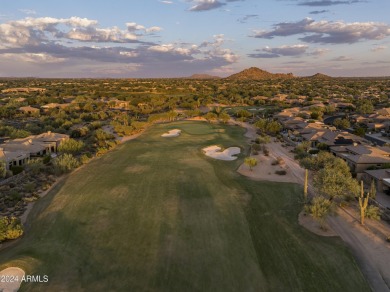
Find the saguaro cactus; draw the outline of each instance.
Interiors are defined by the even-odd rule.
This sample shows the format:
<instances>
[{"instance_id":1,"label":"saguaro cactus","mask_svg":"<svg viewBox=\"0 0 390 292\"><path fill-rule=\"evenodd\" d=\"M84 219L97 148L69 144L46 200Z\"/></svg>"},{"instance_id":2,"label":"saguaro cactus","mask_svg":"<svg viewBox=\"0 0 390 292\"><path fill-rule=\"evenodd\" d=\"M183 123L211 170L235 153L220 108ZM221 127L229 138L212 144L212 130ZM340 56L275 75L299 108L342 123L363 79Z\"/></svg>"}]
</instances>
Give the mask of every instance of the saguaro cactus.
<instances>
[{"instance_id":1,"label":"saguaro cactus","mask_svg":"<svg viewBox=\"0 0 390 292\"><path fill-rule=\"evenodd\" d=\"M304 188L304 199L305 203L307 202L308 190L308 169L305 169L305 173Z\"/></svg>"},{"instance_id":2,"label":"saguaro cactus","mask_svg":"<svg viewBox=\"0 0 390 292\"><path fill-rule=\"evenodd\" d=\"M369 197L370 194L368 192L366 196L364 196L364 190L363 181L361 181L361 191L359 199L360 215L360 220L362 225L364 225L365 213L368 205Z\"/></svg>"}]
</instances>

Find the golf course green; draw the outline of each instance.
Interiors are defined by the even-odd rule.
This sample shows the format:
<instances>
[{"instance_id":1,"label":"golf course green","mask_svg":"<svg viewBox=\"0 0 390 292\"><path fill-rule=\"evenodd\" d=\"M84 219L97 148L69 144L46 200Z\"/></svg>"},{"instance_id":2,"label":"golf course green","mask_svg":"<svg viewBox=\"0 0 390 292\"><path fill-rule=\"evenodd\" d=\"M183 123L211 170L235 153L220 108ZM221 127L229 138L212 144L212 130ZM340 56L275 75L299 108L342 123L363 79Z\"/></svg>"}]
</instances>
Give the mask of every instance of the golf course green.
<instances>
[{"instance_id":1,"label":"golf course green","mask_svg":"<svg viewBox=\"0 0 390 292\"><path fill-rule=\"evenodd\" d=\"M136 139L120 145L114 150L86 165L68 176L35 205L29 216L26 234L15 245L0 252L0 270L10 266L20 267L29 275L48 275L48 283L23 283L19 291L354 291L371 291L350 253L340 238L316 236L298 225L302 187L295 184L251 181L236 172L237 167L242 163L248 148L243 128L190 121L155 125ZM239 146L243 152L236 161L219 161L205 156L200 149L212 145L220 145L224 147ZM172 129L183 130L178 137L164 138L160 135Z\"/></svg>"}]
</instances>

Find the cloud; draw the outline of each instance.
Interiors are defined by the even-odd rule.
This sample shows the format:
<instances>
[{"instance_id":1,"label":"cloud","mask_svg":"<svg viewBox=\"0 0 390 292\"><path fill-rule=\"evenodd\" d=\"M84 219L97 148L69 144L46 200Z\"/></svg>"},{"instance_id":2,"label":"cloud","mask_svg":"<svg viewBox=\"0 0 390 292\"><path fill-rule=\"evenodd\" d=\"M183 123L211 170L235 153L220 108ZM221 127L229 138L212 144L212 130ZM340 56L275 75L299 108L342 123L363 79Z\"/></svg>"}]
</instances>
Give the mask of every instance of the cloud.
<instances>
[{"instance_id":1,"label":"cloud","mask_svg":"<svg viewBox=\"0 0 390 292\"><path fill-rule=\"evenodd\" d=\"M6 54L1 54L2 58L14 61L22 62L35 63L60 63L65 61L65 59L63 58L57 58L45 53L23 53L19 54L9 53L4 53Z\"/></svg>"},{"instance_id":2,"label":"cloud","mask_svg":"<svg viewBox=\"0 0 390 292\"><path fill-rule=\"evenodd\" d=\"M19 11L25 14L30 15L34 15L38 13L34 10L30 9L19 9Z\"/></svg>"},{"instance_id":3,"label":"cloud","mask_svg":"<svg viewBox=\"0 0 390 292\"><path fill-rule=\"evenodd\" d=\"M306 18L297 22L285 22L274 25L274 29L270 31L256 31L251 37L271 39L277 36L305 35L299 40L310 43L327 43L334 44L349 43L349 44L358 42L364 40L379 40L390 36L390 27L388 24L375 22L359 22L347 23L340 21L316 21L310 18Z\"/></svg>"},{"instance_id":4,"label":"cloud","mask_svg":"<svg viewBox=\"0 0 390 292\"><path fill-rule=\"evenodd\" d=\"M196 0L191 2L197 3L197 4L193 6L188 10L190 11L197 12L202 11L206 11L218 8L223 6L227 4L225 3L220 2L217 0Z\"/></svg>"},{"instance_id":5,"label":"cloud","mask_svg":"<svg viewBox=\"0 0 390 292\"><path fill-rule=\"evenodd\" d=\"M291 1L296 2L296 5L301 6L318 7L322 7L338 5L352 5L358 3L367 2L363 0L284 0L287 1Z\"/></svg>"},{"instance_id":6,"label":"cloud","mask_svg":"<svg viewBox=\"0 0 390 292\"><path fill-rule=\"evenodd\" d=\"M126 76L133 71L121 65L130 64L145 76L163 74L160 76L177 76L177 72L201 72L213 70L223 66L227 66L237 62L239 57L231 50L224 47L226 42L224 35L215 35L212 40L205 41L199 44L183 43L175 43L159 44L143 41L141 39L162 29L156 26L148 27L132 22L127 22L125 30L117 27L100 28L97 21L75 17L68 19L45 18L33 19L26 19L0 24L0 63L7 74L18 76L25 74L34 76L39 72L40 76L52 76L50 72L62 72L55 76L82 76L73 72L85 72L91 74L85 76L103 76L83 68L96 68L99 64L103 75L111 72L113 76ZM120 70L110 70L110 65L114 68L123 68ZM54 64L62 63L56 68ZM26 72L26 67L32 70Z\"/></svg>"},{"instance_id":7,"label":"cloud","mask_svg":"<svg viewBox=\"0 0 390 292\"><path fill-rule=\"evenodd\" d=\"M306 1L298 3L297 5L302 6L316 6L314 7L321 6L328 6L344 4L351 4L351 1L337 1L325 0L322 0L318 1Z\"/></svg>"},{"instance_id":8,"label":"cloud","mask_svg":"<svg viewBox=\"0 0 390 292\"><path fill-rule=\"evenodd\" d=\"M352 58L344 56L339 56L341 57L334 58L329 61L333 61L342 62L354 60Z\"/></svg>"},{"instance_id":9,"label":"cloud","mask_svg":"<svg viewBox=\"0 0 390 292\"><path fill-rule=\"evenodd\" d=\"M159 0L160 3L167 4L173 4L173 2L171 1Z\"/></svg>"},{"instance_id":10,"label":"cloud","mask_svg":"<svg viewBox=\"0 0 390 292\"><path fill-rule=\"evenodd\" d=\"M380 46L376 46L371 49L371 51L375 52L382 51L387 49L387 46L379 45Z\"/></svg>"},{"instance_id":11,"label":"cloud","mask_svg":"<svg viewBox=\"0 0 390 292\"><path fill-rule=\"evenodd\" d=\"M246 23L249 19L258 18L258 15L256 14L248 14L250 15L246 15L236 20L241 23Z\"/></svg>"},{"instance_id":12,"label":"cloud","mask_svg":"<svg viewBox=\"0 0 390 292\"><path fill-rule=\"evenodd\" d=\"M312 11L308 13L314 15L326 13L330 11L328 10L318 10L320 11L316 10L318 11Z\"/></svg>"},{"instance_id":13,"label":"cloud","mask_svg":"<svg viewBox=\"0 0 390 292\"><path fill-rule=\"evenodd\" d=\"M261 53L255 53L253 54L248 54L248 57L253 58L278 58L281 56L277 54Z\"/></svg>"},{"instance_id":14,"label":"cloud","mask_svg":"<svg viewBox=\"0 0 390 292\"><path fill-rule=\"evenodd\" d=\"M315 49L309 53L309 55L316 56L322 56L330 52L330 49L324 48L317 48Z\"/></svg>"},{"instance_id":15,"label":"cloud","mask_svg":"<svg viewBox=\"0 0 390 292\"><path fill-rule=\"evenodd\" d=\"M92 20L85 18L76 17L64 18L55 18L49 17L33 18L29 17L19 20L6 22L0 25L0 42L3 46L10 47L22 47L28 45L34 45L38 46L43 43L48 43L52 42L63 43L70 41L101 43L113 42L114 43L142 43L141 38L148 34L151 34L163 30L159 27L155 26L148 28L135 23L126 23L127 29L121 29L115 26L107 28L99 28L97 20Z\"/></svg>"},{"instance_id":16,"label":"cloud","mask_svg":"<svg viewBox=\"0 0 390 292\"><path fill-rule=\"evenodd\" d=\"M248 56L254 58L277 58L283 56L299 56L305 54L309 46L305 45L299 44L297 45L285 45L280 47L276 47L272 48L268 46L262 49L259 49L255 50L262 53L249 54Z\"/></svg>"}]
</instances>

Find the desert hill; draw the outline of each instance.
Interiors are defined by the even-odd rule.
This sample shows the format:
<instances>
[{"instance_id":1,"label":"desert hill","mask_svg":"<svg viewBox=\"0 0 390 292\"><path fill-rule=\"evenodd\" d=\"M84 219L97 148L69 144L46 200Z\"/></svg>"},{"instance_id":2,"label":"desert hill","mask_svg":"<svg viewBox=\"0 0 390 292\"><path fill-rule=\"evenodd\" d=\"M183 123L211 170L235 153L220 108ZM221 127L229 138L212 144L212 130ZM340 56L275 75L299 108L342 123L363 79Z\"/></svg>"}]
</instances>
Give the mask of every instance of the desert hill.
<instances>
[{"instance_id":1,"label":"desert hill","mask_svg":"<svg viewBox=\"0 0 390 292\"><path fill-rule=\"evenodd\" d=\"M292 73L285 74L281 73L276 73L276 74L265 71L256 67L251 67L240 72L227 77L227 79L240 80L256 80L269 79L288 78L292 78L294 77Z\"/></svg>"}]
</instances>

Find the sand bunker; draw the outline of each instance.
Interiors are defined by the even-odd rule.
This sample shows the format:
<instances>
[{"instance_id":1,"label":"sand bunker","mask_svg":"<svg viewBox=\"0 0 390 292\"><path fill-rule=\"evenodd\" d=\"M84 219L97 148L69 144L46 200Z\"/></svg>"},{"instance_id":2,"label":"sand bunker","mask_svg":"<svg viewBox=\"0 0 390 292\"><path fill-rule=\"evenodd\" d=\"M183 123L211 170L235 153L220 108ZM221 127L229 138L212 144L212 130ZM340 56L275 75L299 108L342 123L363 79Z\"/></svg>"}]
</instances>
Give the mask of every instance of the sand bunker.
<instances>
[{"instance_id":1,"label":"sand bunker","mask_svg":"<svg viewBox=\"0 0 390 292\"><path fill-rule=\"evenodd\" d=\"M21 281L25 273L22 269L15 267L11 267L5 269L0 272L0 291L5 292L14 292L19 290L21 283ZM5 279L2 282L1 279Z\"/></svg>"},{"instance_id":2,"label":"sand bunker","mask_svg":"<svg viewBox=\"0 0 390 292\"><path fill-rule=\"evenodd\" d=\"M162 134L161 137L176 137L180 135L181 134L181 130L179 129L175 129L171 130L167 133Z\"/></svg>"},{"instance_id":3,"label":"sand bunker","mask_svg":"<svg viewBox=\"0 0 390 292\"><path fill-rule=\"evenodd\" d=\"M238 159L235 155L240 154L241 150L239 147L232 147L228 148L223 151L222 151L221 147L214 145L202 149L206 156L212 157L212 158L216 159L230 161Z\"/></svg>"}]
</instances>

